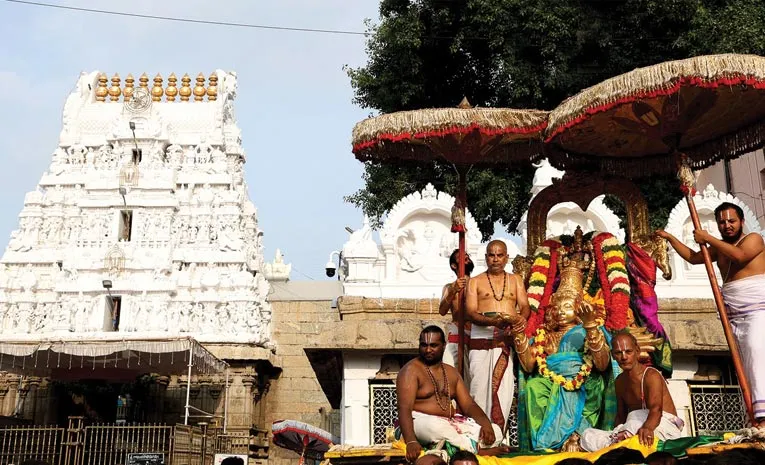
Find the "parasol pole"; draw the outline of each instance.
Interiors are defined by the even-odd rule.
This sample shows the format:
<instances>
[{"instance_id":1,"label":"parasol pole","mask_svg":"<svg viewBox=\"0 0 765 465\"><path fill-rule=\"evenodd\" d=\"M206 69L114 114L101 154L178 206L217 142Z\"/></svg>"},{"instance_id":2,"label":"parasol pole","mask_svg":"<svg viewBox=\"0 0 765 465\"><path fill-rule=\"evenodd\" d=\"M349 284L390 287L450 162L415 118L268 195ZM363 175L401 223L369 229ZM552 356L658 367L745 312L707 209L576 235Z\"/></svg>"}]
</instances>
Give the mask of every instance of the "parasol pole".
<instances>
[{"instance_id":1,"label":"parasol pole","mask_svg":"<svg viewBox=\"0 0 765 465\"><path fill-rule=\"evenodd\" d=\"M459 299L461 307L458 317L458 340L457 369L459 374L464 378L464 348L465 338L466 288L460 291ZM465 225L463 224L461 228L458 228L458 279L465 276L466 236ZM457 200L458 206L462 209L464 218L467 203L466 194L466 183L467 173L466 168L461 166L457 169L458 175L458 185Z\"/></svg>"},{"instance_id":2,"label":"parasol pole","mask_svg":"<svg viewBox=\"0 0 765 465\"><path fill-rule=\"evenodd\" d=\"M730 350L734 366L741 389L744 404L751 422L754 426L755 421L749 381L744 370L737 341L732 333L728 315L713 267L708 245L704 244L700 248L718 312L720 316L724 334ZM684 154L678 174L689 209L692 222L695 230L702 229L693 198L695 191L695 178Z\"/></svg>"}]
</instances>

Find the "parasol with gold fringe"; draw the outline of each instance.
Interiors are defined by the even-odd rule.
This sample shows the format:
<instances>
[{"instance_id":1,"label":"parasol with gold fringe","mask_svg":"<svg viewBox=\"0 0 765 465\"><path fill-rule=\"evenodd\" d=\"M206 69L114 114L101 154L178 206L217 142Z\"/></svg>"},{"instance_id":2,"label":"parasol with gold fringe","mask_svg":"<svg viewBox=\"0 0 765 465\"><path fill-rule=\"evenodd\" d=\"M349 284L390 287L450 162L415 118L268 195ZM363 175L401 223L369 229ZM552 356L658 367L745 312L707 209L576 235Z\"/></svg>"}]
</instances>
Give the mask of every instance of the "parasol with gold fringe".
<instances>
[{"instance_id":1,"label":"parasol with gold fringe","mask_svg":"<svg viewBox=\"0 0 765 465\"><path fill-rule=\"evenodd\" d=\"M459 233L458 277L464 277L466 185L467 173L472 166L511 165L527 166L543 152L543 132L547 125L548 112L537 110L471 107L466 98L455 108L440 108L398 112L386 114L361 121L354 127L352 140L353 152L360 161L373 161L385 163L397 163L413 161L425 163L444 162L454 165L459 177L458 190L452 212L452 231ZM462 373L464 330L464 311L459 318L458 370Z\"/></svg>"},{"instance_id":2,"label":"parasol with gold fringe","mask_svg":"<svg viewBox=\"0 0 765 465\"><path fill-rule=\"evenodd\" d=\"M694 228L702 229L693 200L695 179L692 170L706 167L720 160L733 158L762 147L765 140L765 58L753 55L723 54L666 62L632 71L612 78L586 89L568 99L551 112L546 134L547 152L550 163L558 169L599 171L603 175L618 175L636 178L679 171L678 176L690 210ZM754 420L748 379L744 373L736 341L733 336L707 246L701 246L705 265L750 418Z\"/></svg>"}]
</instances>

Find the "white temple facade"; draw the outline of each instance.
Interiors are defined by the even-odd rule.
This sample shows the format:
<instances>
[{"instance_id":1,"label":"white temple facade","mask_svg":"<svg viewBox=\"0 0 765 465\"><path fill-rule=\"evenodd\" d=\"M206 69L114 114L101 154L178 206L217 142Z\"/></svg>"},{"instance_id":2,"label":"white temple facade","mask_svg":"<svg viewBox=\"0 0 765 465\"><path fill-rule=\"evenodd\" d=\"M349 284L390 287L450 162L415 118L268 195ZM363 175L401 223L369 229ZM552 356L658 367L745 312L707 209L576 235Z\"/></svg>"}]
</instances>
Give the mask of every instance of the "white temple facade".
<instances>
[{"instance_id":1,"label":"white temple facade","mask_svg":"<svg viewBox=\"0 0 765 465\"><path fill-rule=\"evenodd\" d=\"M158 74L151 83L145 74L136 81L129 75L121 87L117 74L109 81L101 72L83 73L65 103L59 144L36 188L26 195L18 224L0 261L0 338L5 341L46 339L120 339L133 336L147 337L190 336L204 343L238 343L269 347L271 343L271 310L266 298L269 286L263 273L262 234L258 226L257 210L249 199L243 171L245 159L233 106L237 88L236 74L218 70L207 79L170 76L166 85Z\"/></svg>"}]
</instances>

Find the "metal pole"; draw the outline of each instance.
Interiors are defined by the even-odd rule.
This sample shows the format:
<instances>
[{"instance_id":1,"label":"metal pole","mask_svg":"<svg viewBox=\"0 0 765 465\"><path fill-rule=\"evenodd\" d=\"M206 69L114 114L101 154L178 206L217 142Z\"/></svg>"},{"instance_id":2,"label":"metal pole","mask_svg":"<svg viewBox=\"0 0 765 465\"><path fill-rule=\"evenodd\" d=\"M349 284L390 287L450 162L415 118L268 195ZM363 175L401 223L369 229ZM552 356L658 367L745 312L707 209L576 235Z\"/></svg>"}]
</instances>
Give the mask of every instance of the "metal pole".
<instances>
[{"instance_id":1,"label":"metal pole","mask_svg":"<svg viewBox=\"0 0 765 465\"><path fill-rule=\"evenodd\" d=\"M734 366L742 392L743 401L752 424L755 420L752 404L751 391L749 381L744 370L737 342L732 332L727 312L712 263L711 256L707 245L701 245L700 247L705 267L712 290L714 299L722 324L724 334L730 350ZM692 222L695 230L702 230L698 214L693 198L695 179L686 161L680 169L679 177L683 185L686 199L689 209Z\"/></svg>"},{"instance_id":2,"label":"metal pole","mask_svg":"<svg viewBox=\"0 0 765 465\"><path fill-rule=\"evenodd\" d=\"M460 292L459 299L461 306L461 310L458 317L458 343L457 366L458 373L464 378L464 362L465 324L465 316L466 310L465 306L466 290L464 289ZM459 239L458 264L458 278L465 277L466 236L464 227L458 234ZM459 201L467 213L466 188L466 180L467 174L463 167L458 170L459 181L458 184L458 194Z\"/></svg>"},{"instance_id":3,"label":"metal pole","mask_svg":"<svg viewBox=\"0 0 765 465\"><path fill-rule=\"evenodd\" d=\"M230 367L226 366L225 373L224 407L224 415L223 432L226 433L227 431L227 419L228 403L229 395L228 397L229 387L229 368Z\"/></svg>"},{"instance_id":4,"label":"metal pole","mask_svg":"<svg viewBox=\"0 0 765 465\"><path fill-rule=\"evenodd\" d=\"M189 352L189 360L188 364L187 381L186 400L185 411L184 425L188 425L189 412L190 402L190 391L192 371L193 361L193 344L190 345Z\"/></svg>"}]
</instances>

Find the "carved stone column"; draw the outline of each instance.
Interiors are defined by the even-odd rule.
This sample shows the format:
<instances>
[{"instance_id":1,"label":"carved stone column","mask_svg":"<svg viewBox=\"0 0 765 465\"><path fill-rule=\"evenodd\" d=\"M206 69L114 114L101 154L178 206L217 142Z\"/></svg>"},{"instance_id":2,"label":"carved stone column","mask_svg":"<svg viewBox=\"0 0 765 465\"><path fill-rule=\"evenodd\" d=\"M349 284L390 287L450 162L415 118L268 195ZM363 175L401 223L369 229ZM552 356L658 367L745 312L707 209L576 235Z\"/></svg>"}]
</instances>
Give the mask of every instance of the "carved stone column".
<instances>
[{"instance_id":1,"label":"carved stone column","mask_svg":"<svg viewBox=\"0 0 765 465\"><path fill-rule=\"evenodd\" d=\"M6 399L6 395L9 391L9 387L7 379L3 379L0 383L0 415L8 416L8 412L7 414L5 406Z\"/></svg>"},{"instance_id":2,"label":"carved stone column","mask_svg":"<svg viewBox=\"0 0 765 465\"><path fill-rule=\"evenodd\" d=\"M166 402L167 390L170 380L169 376L157 376L154 381L150 389L150 394L153 406L152 411L148 416L153 421L161 422L164 421L164 415L165 411L164 407Z\"/></svg>"},{"instance_id":3,"label":"carved stone column","mask_svg":"<svg viewBox=\"0 0 765 465\"><path fill-rule=\"evenodd\" d=\"M42 379L36 376L28 377L29 391L27 406L25 409L28 414L28 418L37 424L42 422L37 420L37 412L43 412L43 399L42 399L40 387L42 383Z\"/></svg>"},{"instance_id":4,"label":"carved stone column","mask_svg":"<svg viewBox=\"0 0 765 465\"><path fill-rule=\"evenodd\" d=\"M249 427L252 421L253 405L253 400L254 396L257 392L257 377L250 375L244 373L241 377L242 389L232 390L236 393L234 396L234 402L230 402L230 411L241 412L241 414L231 418L236 422L235 425L241 427ZM237 405L236 409L231 408L233 405Z\"/></svg>"}]
</instances>

